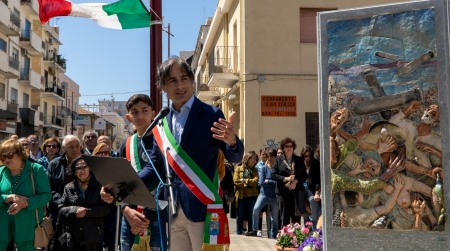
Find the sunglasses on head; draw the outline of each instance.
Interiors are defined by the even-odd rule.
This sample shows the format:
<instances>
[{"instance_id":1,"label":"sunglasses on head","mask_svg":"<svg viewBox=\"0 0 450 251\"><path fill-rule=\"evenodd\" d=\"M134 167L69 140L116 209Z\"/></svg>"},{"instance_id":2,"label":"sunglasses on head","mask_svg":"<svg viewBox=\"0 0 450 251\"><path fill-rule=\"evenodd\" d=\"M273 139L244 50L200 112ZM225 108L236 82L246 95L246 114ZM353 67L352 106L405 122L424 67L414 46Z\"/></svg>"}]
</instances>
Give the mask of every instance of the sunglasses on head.
<instances>
[{"instance_id":1,"label":"sunglasses on head","mask_svg":"<svg viewBox=\"0 0 450 251\"><path fill-rule=\"evenodd\" d=\"M0 160L3 161L6 159L12 159L16 153L15 151L14 153L4 154L0 156Z\"/></svg>"},{"instance_id":2,"label":"sunglasses on head","mask_svg":"<svg viewBox=\"0 0 450 251\"><path fill-rule=\"evenodd\" d=\"M75 170L83 170L89 167L88 166L87 164L83 164L81 165L77 165L75 168Z\"/></svg>"},{"instance_id":3,"label":"sunglasses on head","mask_svg":"<svg viewBox=\"0 0 450 251\"><path fill-rule=\"evenodd\" d=\"M97 152L96 155L109 155L110 154L109 151L99 151L101 152Z\"/></svg>"}]
</instances>

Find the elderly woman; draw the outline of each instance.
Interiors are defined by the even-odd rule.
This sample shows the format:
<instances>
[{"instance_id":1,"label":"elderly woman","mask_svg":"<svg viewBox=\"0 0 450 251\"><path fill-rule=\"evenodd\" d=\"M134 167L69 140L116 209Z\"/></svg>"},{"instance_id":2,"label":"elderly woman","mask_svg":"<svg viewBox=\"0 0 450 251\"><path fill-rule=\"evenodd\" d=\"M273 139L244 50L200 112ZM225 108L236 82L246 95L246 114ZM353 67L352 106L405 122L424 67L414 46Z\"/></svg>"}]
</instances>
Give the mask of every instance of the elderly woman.
<instances>
[{"instance_id":1,"label":"elderly woman","mask_svg":"<svg viewBox=\"0 0 450 251\"><path fill-rule=\"evenodd\" d=\"M45 140L42 146L42 148L44 151L44 156L37 160L37 163L41 164L44 168L45 171L47 171L47 167L49 162L56 158L60 156L59 152L61 148L61 147L60 143L58 139L54 137Z\"/></svg>"},{"instance_id":2,"label":"elderly woman","mask_svg":"<svg viewBox=\"0 0 450 251\"><path fill-rule=\"evenodd\" d=\"M294 154L297 145L293 139L287 137L281 141L280 148L284 151L281 155L277 157L270 177L277 182L276 191L281 218L281 226L284 226L295 222L300 223L300 214L306 213L305 205L305 201L303 184L307 177L306 170L303 158Z\"/></svg>"},{"instance_id":3,"label":"elderly woman","mask_svg":"<svg viewBox=\"0 0 450 251\"><path fill-rule=\"evenodd\" d=\"M59 209L60 224L58 226L64 225L66 230L72 235L74 243L74 250L98 251L101 246L103 238L104 224L104 218L110 210L110 206L101 200L100 195L101 185L90 172L90 169L81 156L75 159L70 166L75 176L75 180L67 184L64 188L64 192L58 207ZM83 231L78 230L83 229Z\"/></svg>"},{"instance_id":4,"label":"elderly woman","mask_svg":"<svg viewBox=\"0 0 450 251\"><path fill-rule=\"evenodd\" d=\"M237 215L236 219L237 233L239 235L243 234L243 224L244 216L247 216L248 222L248 226L251 227L252 225L252 214L253 210L258 194L258 171L255 166L258 161L258 157L255 151L250 151L244 154L242 164L236 167L233 178L236 189L235 195L236 201Z\"/></svg>"},{"instance_id":5,"label":"elderly woman","mask_svg":"<svg viewBox=\"0 0 450 251\"><path fill-rule=\"evenodd\" d=\"M15 242L18 251L34 251L34 233L36 218L36 214L35 209L37 209L40 220L44 216L43 208L51 198L50 187L49 181L43 167L39 164L30 162L28 154L20 142L12 139L1 142L0 149L0 161L4 165L0 167L0 221L2 225L0 228L0 250L5 250L11 241ZM30 176L33 175L35 190L35 195L33 192L33 184Z\"/></svg>"}]
</instances>

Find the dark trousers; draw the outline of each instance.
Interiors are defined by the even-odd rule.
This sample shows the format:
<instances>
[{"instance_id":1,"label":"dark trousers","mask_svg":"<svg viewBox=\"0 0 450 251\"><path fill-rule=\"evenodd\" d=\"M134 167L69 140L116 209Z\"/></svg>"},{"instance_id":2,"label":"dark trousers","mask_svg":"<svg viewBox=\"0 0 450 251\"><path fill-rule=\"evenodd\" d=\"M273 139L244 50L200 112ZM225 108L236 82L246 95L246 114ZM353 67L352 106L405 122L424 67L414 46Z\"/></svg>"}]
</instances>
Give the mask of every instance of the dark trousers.
<instances>
[{"instance_id":1,"label":"dark trousers","mask_svg":"<svg viewBox=\"0 0 450 251\"><path fill-rule=\"evenodd\" d=\"M248 228L250 229L252 226L252 218L253 210L257 197L255 196L253 197L245 197L242 199L238 199L237 204L238 202L237 215L236 220L237 234L242 234L243 232L243 222L245 219L248 220Z\"/></svg>"},{"instance_id":2,"label":"dark trousers","mask_svg":"<svg viewBox=\"0 0 450 251\"><path fill-rule=\"evenodd\" d=\"M294 222L300 223L300 216L296 216L295 213L295 207L294 192L292 191L288 194L277 194L277 198L279 206L280 216L281 220L281 224L279 224L279 228L281 229L282 227Z\"/></svg>"}]
</instances>

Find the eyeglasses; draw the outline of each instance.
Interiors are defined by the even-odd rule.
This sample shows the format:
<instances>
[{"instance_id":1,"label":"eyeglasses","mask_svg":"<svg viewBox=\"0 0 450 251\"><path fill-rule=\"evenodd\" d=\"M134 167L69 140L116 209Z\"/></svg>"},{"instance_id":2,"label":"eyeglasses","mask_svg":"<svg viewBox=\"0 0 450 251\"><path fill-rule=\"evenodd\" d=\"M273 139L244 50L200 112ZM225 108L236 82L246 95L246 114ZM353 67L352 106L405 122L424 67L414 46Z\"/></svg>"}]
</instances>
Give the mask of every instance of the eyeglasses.
<instances>
[{"instance_id":1,"label":"eyeglasses","mask_svg":"<svg viewBox=\"0 0 450 251\"><path fill-rule=\"evenodd\" d=\"M82 165L77 166L76 165L75 170L83 170L89 168L88 165L84 164Z\"/></svg>"},{"instance_id":2,"label":"eyeglasses","mask_svg":"<svg viewBox=\"0 0 450 251\"><path fill-rule=\"evenodd\" d=\"M59 147L56 145L47 145L46 148L51 148L55 149Z\"/></svg>"},{"instance_id":3,"label":"eyeglasses","mask_svg":"<svg viewBox=\"0 0 450 251\"><path fill-rule=\"evenodd\" d=\"M93 136L86 136L85 139L93 139L97 138L95 135Z\"/></svg>"},{"instance_id":4,"label":"eyeglasses","mask_svg":"<svg viewBox=\"0 0 450 251\"><path fill-rule=\"evenodd\" d=\"M39 141L37 139L33 139L29 141L32 143L37 143Z\"/></svg>"},{"instance_id":5,"label":"eyeglasses","mask_svg":"<svg viewBox=\"0 0 450 251\"><path fill-rule=\"evenodd\" d=\"M22 146L29 146L29 143L21 143Z\"/></svg>"},{"instance_id":6,"label":"eyeglasses","mask_svg":"<svg viewBox=\"0 0 450 251\"><path fill-rule=\"evenodd\" d=\"M3 161L7 159L12 159L16 153L15 151L14 153L4 154L0 156L0 160Z\"/></svg>"},{"instance_id":7,"label":"eyeglasses","mask_svg":"<svg viewBox=\"0 0 450 251\"><path fill-rule=\"evenodd\" d=\"M97 152L96 155L108 155L109 157L110 153L109 151L100 151L102 152Z\"/></svg>"},{"instance_id":8,"label":"eyeglasses","mask_svg":"<svg viewBox=\"0 0 450 251\"><path fill-rule=\"evenodd\" d=\"M291 145L286 145L283 147L288 148L293 148L295 146Z\"/></svg>"}]
</instances>

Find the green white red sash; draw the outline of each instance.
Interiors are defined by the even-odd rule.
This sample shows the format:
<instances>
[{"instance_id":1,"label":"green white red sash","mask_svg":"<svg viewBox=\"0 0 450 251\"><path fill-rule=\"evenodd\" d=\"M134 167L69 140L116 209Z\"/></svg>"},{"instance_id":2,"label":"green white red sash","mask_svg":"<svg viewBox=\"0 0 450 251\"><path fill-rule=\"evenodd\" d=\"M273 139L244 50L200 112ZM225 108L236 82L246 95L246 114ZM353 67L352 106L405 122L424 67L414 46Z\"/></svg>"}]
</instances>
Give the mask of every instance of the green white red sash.
<instances>
[{"instance_id":1,"label":"green white red sash","mask_svg":"<svg viewBox=\"0 0 450 251\"><path fill-rule=\"evenodd\" d=\"M138 174L140 172L142 168L139 159L139 155L137 139L138 137L137 133L136 133L131 136L127 138L126 145L126 159L130 162L132 166Z\"/></svg>"},{"instance_id":2,"label":"green white red sash","mask_svg":"<svg viewBox=\"0 0 450 251\"><path fill-rule=\"evenodd\" d=\"M138 174L142 169L139 157L138 143L137 141L138 137L137 132L131 136L127 138L126 145L126 158L131 164L134 169ZM149 224L148 229L144 233L140 235L135 235L134 243L131 250L133 251L137 250L141 250L140 246L149 247L151 229ZM138 205L136 211L143 213L144 207Z\"/></svg>"},{"instance_id":3,"label":"green white red sash","mask_svg":"<svg viewBox=\"0 0 450 251\"><path fill-rule=\"evenodd\" d=\"M220 183L217 168L215 172L214 181L211 181L201 168L195 162L181 147L176 141L168 126L167 118L164 118L162 123L155 127L152 131L156 141L163 154L167 154L167 159L170 166L177 175L190 190L203 204L207 205L207 213L205 221L204 234L204 242L202 250L228 250L230 241L227 218L223 208L222 197L222 192L220 188Z\"/></svg>"}]
</instances>

